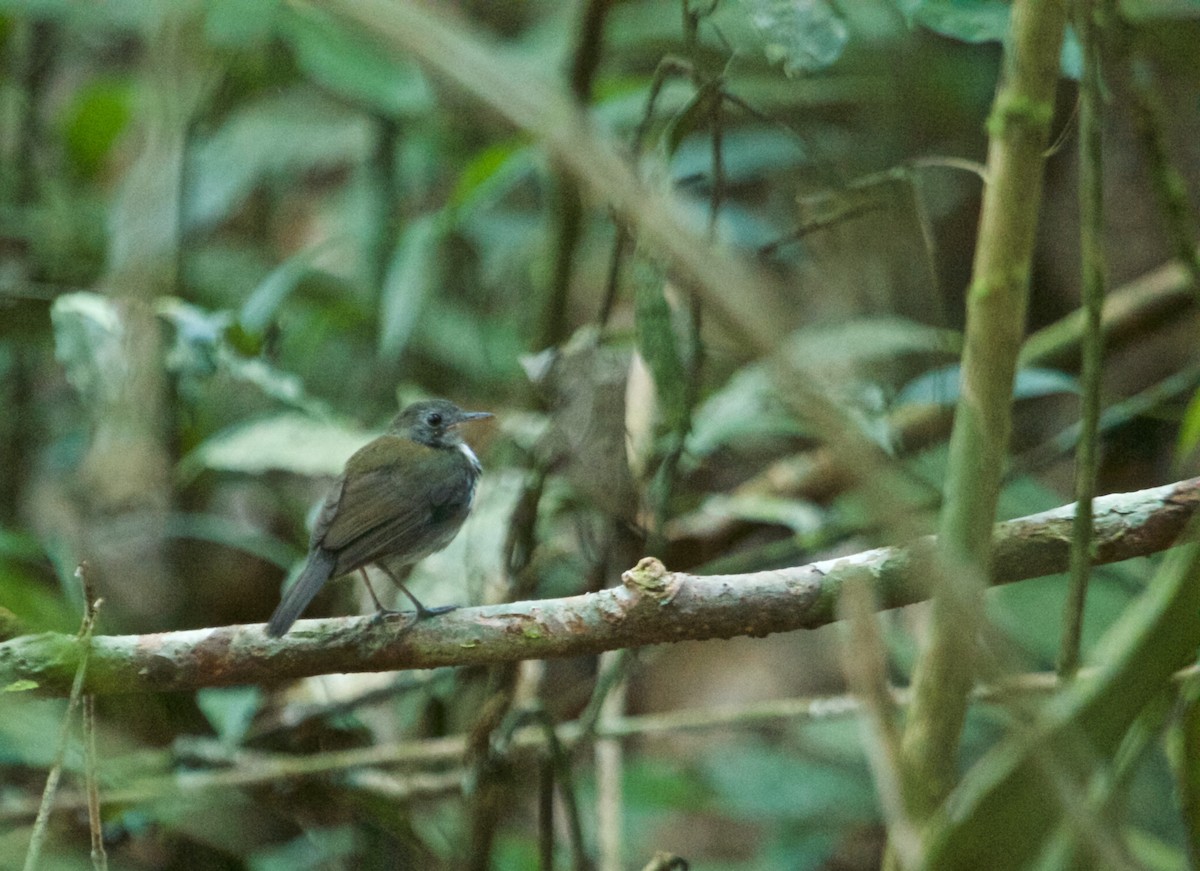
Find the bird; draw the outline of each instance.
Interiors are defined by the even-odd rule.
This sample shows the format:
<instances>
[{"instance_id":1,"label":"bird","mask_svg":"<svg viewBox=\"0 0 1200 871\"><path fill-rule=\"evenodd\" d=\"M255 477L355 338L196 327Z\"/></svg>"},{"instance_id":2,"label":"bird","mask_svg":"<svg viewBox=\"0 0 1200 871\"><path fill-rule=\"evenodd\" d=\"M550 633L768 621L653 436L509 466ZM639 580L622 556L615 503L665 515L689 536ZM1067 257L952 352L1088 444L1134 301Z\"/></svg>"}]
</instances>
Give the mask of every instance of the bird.
<instances>
[{"instance_id":1,"label":"bird","mask_svg":"<svg viewBox=\"0 0 1200 871\"><path fill-rule=\"evenodd\" d=\"M413 564L450 544L470 512L481 468L478 458L459 433L460 425L493 416L487 412L467 412L444 398L411 403L392 419L388 431L353 454L327 496L313 528L306 563L294 584L287 590L265 627L268 637L283 637L327 580L359 570L380 617L392 613L382 606L367 577L366 566L376 564L394 581L416 607L416 621L455 609L451 606L428 609L396 578L395 569Z\"/></svg>"}]
</instances>

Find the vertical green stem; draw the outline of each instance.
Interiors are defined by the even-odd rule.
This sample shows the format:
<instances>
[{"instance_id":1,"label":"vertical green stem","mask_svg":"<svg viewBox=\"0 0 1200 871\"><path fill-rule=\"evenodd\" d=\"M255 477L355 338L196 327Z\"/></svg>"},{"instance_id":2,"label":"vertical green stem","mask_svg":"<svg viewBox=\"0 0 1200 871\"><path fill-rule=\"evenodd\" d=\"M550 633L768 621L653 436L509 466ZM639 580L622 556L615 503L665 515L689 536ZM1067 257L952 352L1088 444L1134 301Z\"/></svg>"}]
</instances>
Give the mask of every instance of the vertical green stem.
<instances>
[{"instance_id":1,"label":"vertical green stem","mask_svg":"<svg viewBox=\"0 0 1200 871\"><path fill-rule=\"evenodd\" d=\"M552 197L551 216L554 223L554 255L550 288L537 342L538 349L557 346L566 338L568 301L574 260L584 225L584 210L582 196L575 180L568 172L558 172ZM585 106L591 99L594 79L601 57L605 21L611 0L585 0L582 7L568 72L571 95L580 106Z\"/></svg>"},{"instance_id":2,"label":"vertical green stem","mask_svg":"<svg viewBox=\"0 0 1200 871\"><path fill-rule=\"evenodd\" d=\"M372 223L373 237L370 242L368 278L375 289L382 288L386 279L402 223L400 182L396 164L398 151L401 146L401 127L395 119L380 115L375 120L375 142L367 169L370 179L370 188L375 219Z\"/></svg>"},{"instance_id":3,"label":"vertical green stem","mask_svg":"<svg viewBox=\"0 0 1200 871\"><path fill-rule=\"evenodd\" d=\"M634 161L639 160L663 88L671 77L682 75L692 76L691 66L675 58L668 57L659 62L651 79L645 109L634 134L630 150ZM627 229L617 221L613 246L611 251L605 289L597 320L602 329L606 326L615 306L623 264L631 240Z\"/></svg>"},{"instance_id":4,"label":"vertical green stem","mask_svg":"<svg viewBox=\"0 0 1200 871\"><path fill-rule=\"evenodd\" d=\"M902 744L905 802L918 824L936 808L954 784L958 744L974 675L976 635L983 621L983 596L990 553L990 536L1010 434L1011 392L1026 314L1029 279L1046 146L1053 111L1060 50L1066 18L1066 0L1018 0L1014 4L1002 78L989 121L988 187L985 191L968 305L961 389L950 446L949 467L940 530L943 564L933 596L930 628L913 676L913 700Z\"/></svg>"},{"instance_id":5,"label":"vertical green stem","mask_svg":"<svg viewBox=\"0 0 1200 871\"><path fill-rule=\"evenodd\" d=\"M1100 381L1103 351L1101 325L1105 280L1103 241L1103 212L1102 119L1099 62L1094 3L1089 0L1075 0L1074 22L1083 50L1083 73L1080 85L1080 123L1079 190L1081 225L1082 287L1085 328L1082 344L1082 415L1080 440L1077 453L1075 491L1077 501L1071 548L1071 580L1065 605L1063 631L1058 660L1058 672L1065 677L1073 676L1078 667L1086 592L1092 565L1092 502L1096 490L1098 432L1100 412Z\"/></svg>"}]
</instances>

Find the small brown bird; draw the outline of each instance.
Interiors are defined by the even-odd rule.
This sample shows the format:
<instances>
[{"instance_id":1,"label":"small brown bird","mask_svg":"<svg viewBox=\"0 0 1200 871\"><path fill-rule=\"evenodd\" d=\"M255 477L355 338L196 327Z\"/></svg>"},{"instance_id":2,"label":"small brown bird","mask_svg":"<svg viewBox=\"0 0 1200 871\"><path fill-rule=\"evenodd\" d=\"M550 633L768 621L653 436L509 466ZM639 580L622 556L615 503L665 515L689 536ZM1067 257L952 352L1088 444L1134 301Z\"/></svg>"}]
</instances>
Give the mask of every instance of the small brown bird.
<instances>
[{"instance_id":1,"label":"small brown bird","mask_svg":"<svg viewBox=\"0 0 1200 871\"><path fill-rule=\"evenodd\" d=\"M413 403L394 418L388 432L353 454L325 501L312 533L307 563L267 623L266 633L274 638L284 635L328 579L359 570L380 614L386 614L367 577L365 567L376 563L415 604L417 620L450 610L455 606L428 609L420 603L394 574L394 568L412 564L447 546L460 529L470 510L481 468L476 456L457 431L460 424L493 416L486 412L465 412L446 399Z\"/></svg>"}]
</instances>

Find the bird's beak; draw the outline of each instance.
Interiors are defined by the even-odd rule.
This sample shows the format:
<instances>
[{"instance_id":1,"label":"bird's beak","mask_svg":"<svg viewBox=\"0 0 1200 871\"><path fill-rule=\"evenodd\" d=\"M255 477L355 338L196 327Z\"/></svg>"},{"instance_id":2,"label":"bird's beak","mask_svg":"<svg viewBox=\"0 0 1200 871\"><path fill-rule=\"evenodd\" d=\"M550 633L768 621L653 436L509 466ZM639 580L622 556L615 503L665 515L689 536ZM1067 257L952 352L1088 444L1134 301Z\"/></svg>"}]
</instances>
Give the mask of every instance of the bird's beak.
<instances>
[{"instance_id":1,"label":"bird's beak","mask_svg":"<svg viewBox=\"0 0 1200 871\"><path fill-rule=\"evenodd\" d=\"M488 412L463 412L460 420L455 425L460 425L469 422L493 417L493 414Z\"/></svg>"}]
</instances>

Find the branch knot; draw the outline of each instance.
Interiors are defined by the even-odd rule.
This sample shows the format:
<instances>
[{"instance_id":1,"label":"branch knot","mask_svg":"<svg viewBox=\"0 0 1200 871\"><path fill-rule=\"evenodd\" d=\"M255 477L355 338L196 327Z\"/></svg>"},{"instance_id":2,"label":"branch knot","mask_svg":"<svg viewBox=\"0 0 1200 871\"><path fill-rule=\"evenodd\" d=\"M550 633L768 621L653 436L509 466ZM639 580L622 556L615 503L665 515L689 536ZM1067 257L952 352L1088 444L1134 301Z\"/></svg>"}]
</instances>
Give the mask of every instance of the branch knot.
<instances>
[{"instance_id":1,"label":"branch knot","mask_svg":"<svg viewBox=\"0 0 1200 871\"><path fill-rule=\"evenodd\" d=\"M626 588L637 597L648 596L654 599L661 607L670 604L680 590L682 583L680 575L668 571L661 561L653 557L645 557L633 568L622 573L622 581Z\"/></svg>"}]
</instances>

